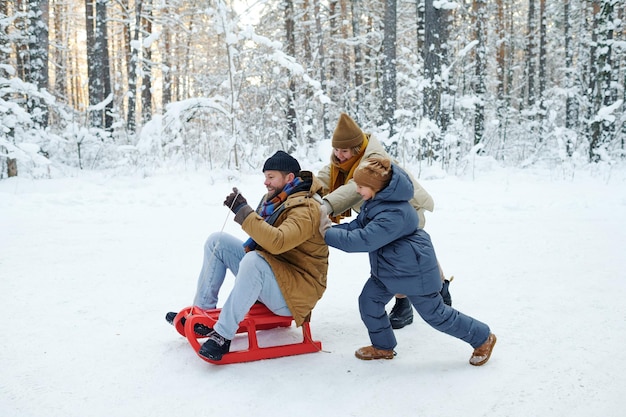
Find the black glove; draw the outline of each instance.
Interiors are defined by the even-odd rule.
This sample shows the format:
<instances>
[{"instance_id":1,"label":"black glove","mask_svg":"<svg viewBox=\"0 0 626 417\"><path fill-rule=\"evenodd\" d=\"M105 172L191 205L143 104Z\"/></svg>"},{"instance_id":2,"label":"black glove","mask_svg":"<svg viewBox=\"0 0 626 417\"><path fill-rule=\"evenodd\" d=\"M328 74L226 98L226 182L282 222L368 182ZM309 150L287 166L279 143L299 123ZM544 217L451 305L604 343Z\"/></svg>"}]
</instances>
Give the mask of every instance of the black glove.
<instances>
[{"instance_id":1,"label":"black glove","mask_svg":"<svg viewBox=\"0 0 626 417\"><path fill-rule=\"evenodd\" d=\"M243 206L247 204L247 200L242 196L237 188L233 186L233 192L227 196L223 204L228 207L232 212L236 214Z\"/></svg>"}]
</instances>

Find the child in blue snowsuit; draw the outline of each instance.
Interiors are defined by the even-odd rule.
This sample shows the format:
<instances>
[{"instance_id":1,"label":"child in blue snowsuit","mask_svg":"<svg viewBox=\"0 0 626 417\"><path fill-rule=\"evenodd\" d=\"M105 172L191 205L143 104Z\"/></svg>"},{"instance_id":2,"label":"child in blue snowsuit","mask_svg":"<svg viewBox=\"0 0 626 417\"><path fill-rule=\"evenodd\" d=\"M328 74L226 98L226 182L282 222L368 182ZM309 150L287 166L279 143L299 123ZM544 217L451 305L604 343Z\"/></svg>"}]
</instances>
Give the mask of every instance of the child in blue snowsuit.
<instances>
[{"instance_id":1,"label":"child in blue snowsuit","mask_svg":"<svg viewBox=\"0 0 626 417\"><path fill-rule=\"evenodd\" d=\"M359 306L361 317L368 330L371 345L359 349L354 353L358 359L392 359L395 355L396 339L385 309L386 304L398 293L406 294L420 316L433 328L469 343L475 349L469 363L478 367L489 360L496 338L487 325L452 308L444 303L440 293L442 283L434 250L429 235L422 229L418 228L418 216L408 201L413 197L413 185L407 173L386 158L373 157L365 160L355 172L353 178L357 185L357 191L365 199L360 212L354 221L333 226L322 214L323 223L320 228L328 245L347 252L369 252L371 271L359 297Z\"/></svg>"}]
</instances>

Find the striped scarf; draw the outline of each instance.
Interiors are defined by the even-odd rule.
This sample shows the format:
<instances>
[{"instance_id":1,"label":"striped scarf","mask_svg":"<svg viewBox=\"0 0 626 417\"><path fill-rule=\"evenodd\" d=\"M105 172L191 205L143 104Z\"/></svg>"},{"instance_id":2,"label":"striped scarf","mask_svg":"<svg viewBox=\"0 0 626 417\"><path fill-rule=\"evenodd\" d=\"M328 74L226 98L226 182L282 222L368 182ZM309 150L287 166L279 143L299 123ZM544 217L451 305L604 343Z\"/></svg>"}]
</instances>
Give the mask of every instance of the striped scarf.
<instances>
[{"instance_id":1,"label":"striped scarf","mask_svg":"<svg viewBox=\"0 0 626 417\"><path fill-rule=\"evenodd\" d=\"M276 220L272 216L276 211L294 191L298 191L298 187L304 183L300 177L297 177L289 183L276 195L270 200L264 201L257 210L260 216L267 222L271 224ZM250 236L243 245L245 252L249 252L255 250L258 245Z\"/></svg>"}]
</instances>

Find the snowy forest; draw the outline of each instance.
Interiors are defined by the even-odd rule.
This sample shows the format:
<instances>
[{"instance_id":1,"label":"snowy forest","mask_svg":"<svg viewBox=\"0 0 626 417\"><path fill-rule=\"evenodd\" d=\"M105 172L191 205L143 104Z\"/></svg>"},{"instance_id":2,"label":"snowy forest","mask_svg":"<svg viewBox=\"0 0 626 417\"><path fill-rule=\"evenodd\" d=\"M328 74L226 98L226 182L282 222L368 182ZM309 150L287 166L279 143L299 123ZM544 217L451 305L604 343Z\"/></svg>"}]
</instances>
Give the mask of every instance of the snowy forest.
<instances>
[{"instance_id":1,"label":"snowy forest","mask_svg":"<svg viewBox=\"0 0 626 417\"><path fill-rule=\"evenodd\" d=\"M377 134L392 155L405 164L437 166L446 171L458 170L471 156L484 155L511 167L610 164L623 162L626 156L626 8L623 0L299 0L1 0L0 5L0 179L17 176L47 178L70 169L131 171L167 167L257 169L266 157L279 148L305 158L322 141L330 138L340 112L349 113L365 131Z\"/></svg>"}]
</instances>

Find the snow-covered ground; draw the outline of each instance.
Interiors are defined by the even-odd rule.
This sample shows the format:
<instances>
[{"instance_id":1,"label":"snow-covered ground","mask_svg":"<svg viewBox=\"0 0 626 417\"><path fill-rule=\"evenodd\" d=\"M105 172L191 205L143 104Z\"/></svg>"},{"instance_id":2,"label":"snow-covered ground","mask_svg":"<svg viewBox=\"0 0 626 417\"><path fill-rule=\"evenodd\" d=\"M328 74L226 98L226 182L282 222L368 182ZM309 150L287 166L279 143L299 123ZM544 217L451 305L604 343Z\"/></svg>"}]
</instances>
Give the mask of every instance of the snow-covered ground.
<instances>
[{"instance_id":1,"label":"snow-covered ground","mask_svg":"<svg viewBox=\"0 0 626 417\"><path fill-rule=\"evenodd\" d=\"M451 286L454 307L489 324L499 339L490 362L481 368L468 365L471 346L432 329L416 318L416 323L396 332L398 357L390 361L359 361L353 351L370 343L358 313L357 297L369 271L366 254L347 254L332 249L327 291L313 313L312 334L322 343L324 352L220 367L204 362L164 319L165 312L182 308L192 303L205 237L211 232L221 230L245 237L222 203L232 186L238 186L248 200L255 204L264 192L261 173L194 172L123 177L92 173L51 180L10 179L0 181L0 415L46 417L299 416L520 416L615 417L624 415L626 376L626 170L582 170L574 175L553 171L500 169L493 167L465 176L422 177L420 181L436 200L435 213L427 213L427 225L445 273L456 277ZM301 330L295 328L266 331L262 338L299 336Z\"/></svg>"}]
</instances>

